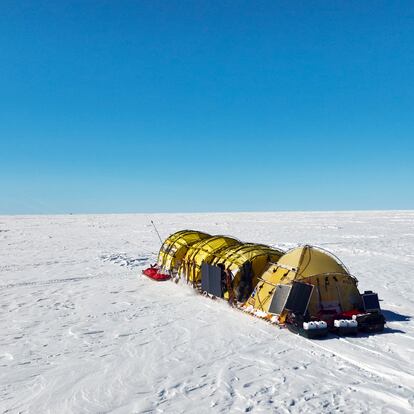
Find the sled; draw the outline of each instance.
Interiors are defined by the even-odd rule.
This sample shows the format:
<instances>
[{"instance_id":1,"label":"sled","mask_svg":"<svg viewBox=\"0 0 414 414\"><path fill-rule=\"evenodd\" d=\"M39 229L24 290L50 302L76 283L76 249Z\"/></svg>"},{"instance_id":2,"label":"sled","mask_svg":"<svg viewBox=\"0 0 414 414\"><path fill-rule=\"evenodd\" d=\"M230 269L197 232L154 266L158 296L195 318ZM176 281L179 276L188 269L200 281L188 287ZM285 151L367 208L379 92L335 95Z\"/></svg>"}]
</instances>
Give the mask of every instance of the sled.
<instances>
[{"instance_id":1,"label":"sled","mask_svg":"<svg viewBox=\"0 0 414 414\"><path fill-rule=\"evenodd\" d=\"M150 266L150 267L142 271L143 274L152 280L160 282L161 281L165 281L170 279L171 277L170 275L166 274L160 273L158 268L155 266Z\"/></svg>"}]
</instances>

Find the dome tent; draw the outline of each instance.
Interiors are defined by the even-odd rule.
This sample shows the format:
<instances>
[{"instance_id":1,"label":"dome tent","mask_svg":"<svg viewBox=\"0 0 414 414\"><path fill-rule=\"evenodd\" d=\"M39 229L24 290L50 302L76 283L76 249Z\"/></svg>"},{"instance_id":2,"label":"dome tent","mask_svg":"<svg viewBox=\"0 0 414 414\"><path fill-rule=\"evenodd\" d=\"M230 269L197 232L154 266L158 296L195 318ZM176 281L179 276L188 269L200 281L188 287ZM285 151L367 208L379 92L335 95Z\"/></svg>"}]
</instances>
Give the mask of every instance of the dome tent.
<instances>
[{"instance_id":1,"label":"dome tent","mask_svg":"<svg viewBox=\"0 0 414 414\"><path fill-rule=\"evenodd\" d=\"M179 275L184 277L186 280L195 284L201 282L201 265L204 263L209 263L219 251L228 247L236 245L241 245L241 242L234 238L223 236L214 236L200 241L192 245L187 252L178 271Z\"/></svg>"},{"instance_id":2,"label":"dome tent","mask_svg":"<svg viewBox=\"0 0 414 414\"><path fill-rule=\"evenodd\" d=\"M255 309L270 315L269 308L274 295L277 291L277 285L291 285L294 281L310 284L314 286L308 309L310 316L316 316L320 310L334 309L339 312L344 312L356 309L361 306L361 297L357 287L357 281L336 257L320 248L306 245L291 250L281 257L277 263L270 266L259 279L258 283L251 296L244 306Z\"/></svg>"},{"instance_id":3,"label":"dome tent","mask_svg":"<svg viewBox=\"0 0 414 414\"><path fill-rule=\"evenodd\" d=\"M238 301L245 301L250 294L253 288L257 284L258 278L272 262L275 263L283 255L283 251L260 244L246 243L241 245L235 245L219 251L213 255L214 257L211 261L211 265L221 265L231 272L233 278L232 283L235 296Z\"/></svg>"},{"instance_id":4,"label":"dome tent","mask_svg":"<svg viewBox=\"0 0 414 414\"><path fill-rule=\"evenodd\" d=\"M161 272L167 273L176 272L181 264L182 259L184 258L190 246L204 239L212 237L209 234L202 232L191 230L183 230L172 234L164 241L160 249L158 257L157 264Z\"/></svg>"}]
</instances>

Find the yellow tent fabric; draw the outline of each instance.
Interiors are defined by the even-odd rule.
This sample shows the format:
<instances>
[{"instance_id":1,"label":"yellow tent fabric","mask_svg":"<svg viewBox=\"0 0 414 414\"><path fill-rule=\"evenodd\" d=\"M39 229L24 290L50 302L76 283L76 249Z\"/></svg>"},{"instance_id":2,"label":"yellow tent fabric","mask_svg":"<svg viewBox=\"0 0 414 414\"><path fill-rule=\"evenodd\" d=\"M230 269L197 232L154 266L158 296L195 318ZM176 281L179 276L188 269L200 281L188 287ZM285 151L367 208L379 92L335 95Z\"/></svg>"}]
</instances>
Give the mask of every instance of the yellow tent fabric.
<instances>
[{"instance_id":1,"label":"yellow tent fabric","mask_svg":"<svg viewBox=\"0 0 414 414\"><path fill-rule=\"evenodd\" d=\"M160 249L157 263L160 268L161 272L166 273L176 272L178 269L190 246L200 241L212 237L208 234L203 232L191 230L183 230L172 234L165 240Z\"/></svg>"},{"instance_id":2,"label":"yellow tent fabric","mask_svg":"<svg viewBox=\"0 0 414 414\"><path fill-rule=\"evenodd\" d=\"M237 293L240 280L244 269L242 268L250 261L253 279L252 284L253 288L257 284L258 278L271 263L276 263L284 253L283 251L261 244L245 243L246 244L232 246L215 253L213 258L210 263L214 265L222 264L224 268L231 271L233 278L233 287L234 293ZM251 290L247 293L250 294Z\"/></svg>"},{"instance_id":3,"label":"yellow tent fabric","mask_svg":"<svg viewBox=\"0 0 414 414\"><path fill-rule=\"evenodd\" d=\"M192 245L185 256L179 269L178 273L192 283L197 283L201 281L201 266L203 262L209 263L214 258L214 254L225 248L235 245L241 245L241 242L233 238L225 236L215 236L203 240Z\"/></svg>"},{"instance_id":4,"label":"yellow tent fabric","mask_svg":"<svg viewBox=\"0 0 414 414\"><path fill-rule=\"evenodd\" d=\"M268 313L276 285L281 284L290 284L294 281L298 281L315 285L309 304L309 314L314 317L320 309L335 309L339 311L346 311L354 309L360 306L361 300L357 285L357 281L337 258L322 249L307 245L291 250L281 257L277 263L269 267L260 278L256 287L246 304L252 306L256 309Z\"/></svg>"}]
</instances>

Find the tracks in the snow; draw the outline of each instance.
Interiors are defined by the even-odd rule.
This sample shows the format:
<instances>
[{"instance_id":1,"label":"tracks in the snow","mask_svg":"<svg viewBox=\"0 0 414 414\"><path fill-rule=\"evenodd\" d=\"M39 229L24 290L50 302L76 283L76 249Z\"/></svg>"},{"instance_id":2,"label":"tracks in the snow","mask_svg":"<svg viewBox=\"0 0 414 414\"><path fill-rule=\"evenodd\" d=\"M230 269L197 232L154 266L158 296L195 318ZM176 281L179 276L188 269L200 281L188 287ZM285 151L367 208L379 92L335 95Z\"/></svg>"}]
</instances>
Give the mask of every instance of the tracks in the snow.
<instances>
[{"instance_id":1,"label":"tracks in the snow","mask_svg":"<svg viewBox=\"0 0 414 414\"><path fill-rule=\"evenodd\" d=\"M42 286L63 283L77 282L86 280L103 278L107 275L98 275L94 276L90 276L76 277L57 279L53 279L41 281L25 282L15 283L0 285L0 290L8 289L13 288L19 287L36 286Z\"/></svg>"},{"instance_id":2,"label":"tracks in the snow","mask_svg":"<svg viewBox=\"0 0 414 414\"><path fill-rule=\"evenodd\" d=\"M405 370L400 366L396 365L394 360L385 354L353 342L343 337L337 337L328 341L323 341L312 341L312 346L334 355L359 369L367 372L371 375L376 376L400 388L402 387L408 392L412 394L414 391L414 376Z\"/></svg>"}]
</instances>

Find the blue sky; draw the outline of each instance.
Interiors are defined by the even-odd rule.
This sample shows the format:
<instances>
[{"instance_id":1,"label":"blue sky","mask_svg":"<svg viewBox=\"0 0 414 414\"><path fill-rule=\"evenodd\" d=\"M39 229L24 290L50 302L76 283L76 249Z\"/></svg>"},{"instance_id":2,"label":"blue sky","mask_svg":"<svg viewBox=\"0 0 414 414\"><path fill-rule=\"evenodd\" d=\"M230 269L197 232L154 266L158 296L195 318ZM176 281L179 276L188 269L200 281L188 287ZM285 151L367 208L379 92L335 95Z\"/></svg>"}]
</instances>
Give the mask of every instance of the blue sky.
<instances>
[{"instance_id":1,"label":"blue sky","mask_svg":"<svg viewBox=\"0 0 414 414\"><path fill-rule=\"evenodd\" d=\"M410 1L136 1L60 1L1 1L0 12L0 214L124 212L325 210L374 209L414 209L414 3Z\"/></svg>"}]
</instances>

